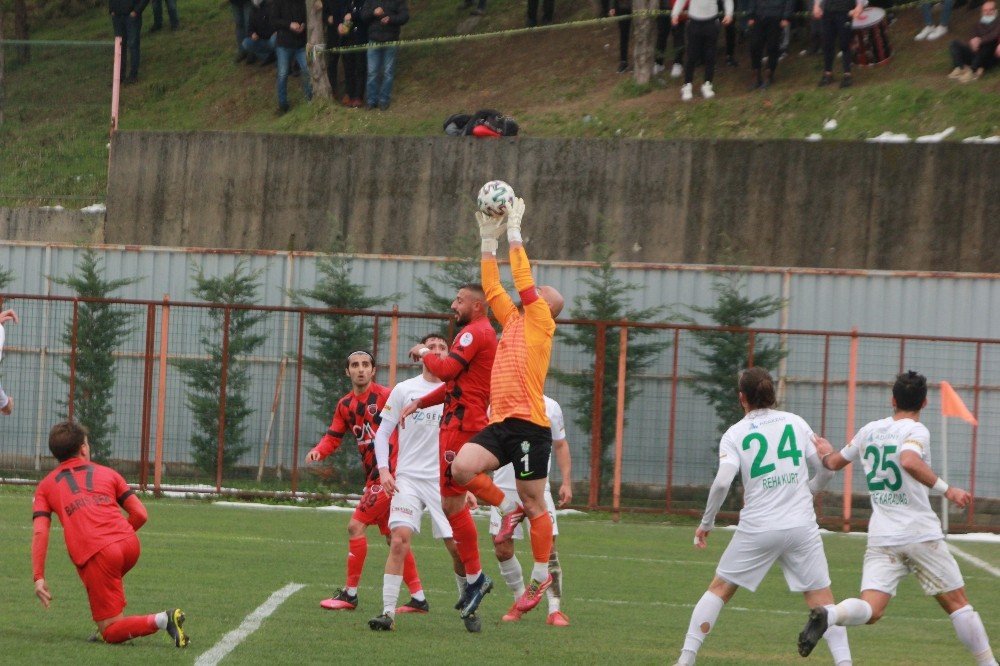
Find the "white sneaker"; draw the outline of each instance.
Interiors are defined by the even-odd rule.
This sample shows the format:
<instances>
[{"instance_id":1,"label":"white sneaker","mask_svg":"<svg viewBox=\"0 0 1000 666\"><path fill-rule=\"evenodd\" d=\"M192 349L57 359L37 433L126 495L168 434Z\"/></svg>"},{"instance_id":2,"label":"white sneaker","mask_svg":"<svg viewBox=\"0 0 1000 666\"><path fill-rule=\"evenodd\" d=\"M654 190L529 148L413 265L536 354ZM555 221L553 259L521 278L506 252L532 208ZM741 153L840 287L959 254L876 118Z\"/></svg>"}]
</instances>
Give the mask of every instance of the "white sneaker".
<instances>
[{"instance_id":1,"label":"white sneaker","mask_svg":"<svg viewBox=\"0 0 1000 666\"><path fill-rule=\"evenodd\" d=\"M913 38L917 41L922 41L928 38L928 37L935 29L935 27L931 25L927 25Z\"/></svg>"},{"instance_id":2,"label":"white sneaker","mask_svg":"<svg viewBox=\"0 0 1000 666\"><path fill-rule=\"evenodd\" d=\"M931 41L936 40L948 33L948 27L943 25L938 25L926 37L927 41Z\"/></svg>"},{"instance_id":3,"label":"white sneaker","mask_svg":"<svg viewBox=\"0 0 1000 666\"><path fill-rule=\"evenodd\" d=\"M710 99L714 97L715 93L711 82L706 81L701 87L701 92L702 96L706 99Z\"/></svg>"},{"instance_id":4,"label":"white sneaker","mask_svg":"<svg viewBox=\"0 0 1000 666\"><path fill-rule=\"evenodd\" d=\"M665 71L665 66L661 64L654 64L653 69L653 73L654 75L658 75Z\"/></svg>"},{"instance_id":5,"label":"white sneaker","mask_svg":"<svg viewBox=\"0 0 1000 666\"><path fill-rule=\"evenodd\" d=\"M675 78L679 78L683 73L683 66L679 63L674 63L671 69L670 77Z\"/></svg>"},{"instance_id":6,"label":"white sneaker","mask_svg":"<svg viewBox=\"0 0 1000 666\"><path fill-rule=\"evenodd\" d=\"M688 101L692 100L693 96L693 84L687 83L681 86L681 97L682 101Z\"/></svg>"}]
</instances>

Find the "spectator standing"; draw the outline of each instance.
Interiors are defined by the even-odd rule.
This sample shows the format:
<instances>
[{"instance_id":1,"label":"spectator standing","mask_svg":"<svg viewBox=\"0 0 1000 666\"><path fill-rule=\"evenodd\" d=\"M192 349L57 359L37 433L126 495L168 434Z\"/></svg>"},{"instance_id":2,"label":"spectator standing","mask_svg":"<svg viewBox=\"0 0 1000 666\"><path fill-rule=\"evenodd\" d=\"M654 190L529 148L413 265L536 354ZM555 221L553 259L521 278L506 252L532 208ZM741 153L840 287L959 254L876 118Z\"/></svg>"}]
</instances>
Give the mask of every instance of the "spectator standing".
<instances>
[{"instance_id":1,"label":"spectator standing","mask_svg":"<svg viewBox=\"0 0 1000 666\"><path fill-rule=\"evenodd\" d=\"M462 8L466 10L472 9L471 10L470 14L474 16L481 16L485 14L486 10L487 0L464 0L463 3ZM474 3L476 7L473 7Z\"/></svg>"},{"instance_id":2,"label":"spectator standing","mask_svg":"<svg viewBox=\"0 0 1000 666\"><path fill-rule=\"evenodd\" d=\"M628 18L620 19L617 23L619 34L619 62L617 70L619 74L625 73L628 69L629 51L629 43L632 21L632 0L613 0L610 9L606 12L609 17L622 16L627 16Z\"/></svg>"},{"instance_id":3,"label":"spectator standing","mask_svg":"<svg viewBox=\"0 0 1000 666\"><path fill-rule=\"evenodd\" d=\"M149 32L157 32L163 28L163 0L152 0L152 4L153 24ZM177 0L165 0L171 31L176 31L179 27L179 19L177 5Z\"/></svg>"},{"instance_id":4,"label":"spectator standing","mask_svg":"<svg viewBox=\"0 0 1000 666\"><path fill-rule=\"evenodd\" d=\"M737 34L735 21L723 25L725 42L726 65L730 67L737 67L738 63L735 59L735 51ZM717 0L717 13L724 13L723 0ZM745 9L741 7L741 15Z\"/></svg>"},{"instance_id":5,"label":"spectator standing","mask_svg":"<svg viewBox=\"0 0 1000 666\"><path fill-rule=\"evenodd\" d=\"M657 34L655 48L654 75L662 73L665 69L665 61L668 38L673 37L674 55L672 68L670 74L671 78L679 78L683 73L685 17L681 17L679 24L675 26L671 22L670 12L674 3L673 0L659 0L658 8L662 13L656 19Z\"/></svg>"},{"instance_id":6,"label":"spectator standing","mask_svg":"<svg viewBox=\"0 0 1000 666\"><path fill-rule=\"evenodd\" d=\"M948 31L948 25L954 2L954 0L943 0L940 17L940 21L936 26L933 22L932 5L936 3L932 1L922 2L920 6L922 15L924 22L924 27L915 37L915 41L934 41L945 35Z\"/></svg>"},{"instance_id":7,"label":"spectator standing","mask_svg":"<svg viewBox=\"0 0 1000 666\"><path fill-rule=\"evenodd\" d=\"M714 76L716 53L720 23L716 0L676 0L671 18L672 24L676 26L680 24L680 17L687 7L688 18L685 42L686 46L684 73L685 82L681 89L682 101L690 101L693 97L693 84L694 68L699 62L703 62L705 67L705 78L701 91L704 98L709 99L715 96L712 81ZM724 15L721 21L722 25L730 25L733 20L733 0L724 0Z\"/></svg>"},{"instance_id":8,"label":"spectator standing","mask_svg":"<svg viewBox=\"0 0 1000 666\"><path fill-rule=\"evenodd\" d=\"M118 74L120 80L127 85L137 82L140 59L140 38L142 18L142 13L150 0L109 0L109 9L115 37L121 37L126 48L122 53L121 68ZM124 74L127 68L128 74Z\"/></svg>"},{"instance_id":9,"label":"spectator standing","mask_svg":"<svg viewBox=\"0 0 1000 666\"><path fill-rule=\"evenodd\" d=\"M751 65L754 75L752 89L766 88L773 84L775 71L778 64L780 48L784 29L789 26L792 13L792 0L748 0L748 25L751 30ZM762 77L762 57L765 49L767 53L767 78Z\"/></svg>"},{"instance_id":10,"label":"spectator standing","mask_svg":"<svg viewBox=\"0 0 1000 666\"><path fill-rule=\"evenodd\" d=\"M830 85L833 79L832 71L834 58L838 47L842 55L843 69L844 73L841 82L841 88L846 88L852 85L851 63L852 59L851 44L853 33L853 18L863 10L860 0L815 0L813 8L813 16L821 21L821 28L824 64L824 70L818 86L822 87Z\"/></svg>"},{"instance_id":11,"label":"spectator standing","mask_svg":"<svg viewBox=\"0 0 1000 666\"><path fill-rule=\"evenodd\" d=\"M264 65L274 62L276 58L275 54L277 35L272 24L273 5L271 0L252 0L252 4L248 35L244 40L242 46L247 55L246 59L247 65L259 61Z\"/></svg>"},{"instance_id":12,"label":"spectator standing","mask_svg":"<svg viewBox=\"0 0 1000 666\"><path fill-rule=\"evenodd\" d=\"M984 72L995 64L1000 56L1000 21L997 21L997 10L995 1L989 0L980 7L981 17L973 29L971 38L966 42L954 39L949 46L954 68L948 78L957 79L964 84L980 78Z\"/></svg>"},{"instance_id":13,"label":"spectator standing","mask_svg":"<svg viewBox=\"0 0 1000 666\"><path fill-rule=\"evenodd\" d=\"M535 27L539 24L538 19L538 14L539 0L527 0L527 21L526 23L528 27ZM542 12L541 25L547 25L553 22L554 8L554 0L542 0ZM605 10L604 14L608 13Z\"/></svg>"},{"instance_id":14,"label":"spectator standing","mask_svg":"<svg viewBox=\"0 0 1000 666\"><path fill-rule=\"evenodd\" d=\"M234 22L235 36L237 47L237 54L235 58L235 62L240 62L246 59L248 54L243 48L243 43L248 35L250 18L252 5L250 0L230 0L230 6Z\"/></svg>"},{"instance_id":15,"label":"spectator standing","mask_svg":"<svg viewBox=\"0 0 1000 666\"><path fill-rule=\"evenodd\" d=\"M367 75L367 51L353 51L342 54L346 90L345 95L349 100L345 103L352 108L360 108L364 103L366 79ZM360 19L364 0L348 0L349 11L345 14L343 22L338 26L341 47L355 47L365 45L368 41L368 32L366 23Z\"/></svg>"},{"instance_id":16,"label":"spectator standing","mask_svg":"<svg viewBox=\"0 0 1000 666\"><path fill-rule=\"evenodd\" d=\"M306 9L305 0L275 0L272 24L276 32L277 80L277 90L279 115L290 110L287 95L287 82L293 58L299 64L305 97L308 101L312 99L312 90L306 58Z\"/></svg>"},{"instance_id":17,"label":"spectator standing","mask_svg":"<svg viewBox=\"0 0 1000 666\"><path fill-rule=\"evenodd\" d=\"M368 39L371 46L367 53L367 82L366 86L367 108L386 110L390 107L392 89L395 75L396 59L398 47L395 43L400 39L401 26L407 23L409 19L407 0L365 0L362 11L362 20L368 25Z\"/></svg>"},{"instance_id":18,"label":"spectator standing","mask_svg":"<svg viewBox=\"0 0 1000 666\"><path fill-rule=\"evenodd\" d=\"M340 98L338 83L338 67L341 55L336 49L341 47L346 35L342 35L340 29L345 20L345 16L349 13L349 0L322 0L322 19L325 32L326 56L326 69L333 99ZM349 99L345 91L342 101L344 105L348 105Z\"/></svg>"}]
</instances>

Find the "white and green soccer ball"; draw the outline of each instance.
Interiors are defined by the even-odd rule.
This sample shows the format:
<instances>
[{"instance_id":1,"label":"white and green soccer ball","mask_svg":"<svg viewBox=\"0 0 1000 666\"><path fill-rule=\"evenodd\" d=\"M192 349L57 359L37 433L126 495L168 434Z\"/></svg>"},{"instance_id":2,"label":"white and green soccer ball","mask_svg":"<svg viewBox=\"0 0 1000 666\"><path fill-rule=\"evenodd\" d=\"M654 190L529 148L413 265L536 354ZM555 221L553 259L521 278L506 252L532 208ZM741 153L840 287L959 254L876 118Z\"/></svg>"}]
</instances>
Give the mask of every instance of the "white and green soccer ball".
<instances>
[{"instance_id":1,"label":"white and green soccer ball","mask_svg":"<svg viewBox=\"0 0 1000 666\"><path fill-rule=\"evenodd\" d=\"M492 180L483 185L478 194L477 201L478 209L487 216L498 218L504 216L512 205L515 197L514 189L506 182L499 180Z\"/></svg>"}]
</instances>

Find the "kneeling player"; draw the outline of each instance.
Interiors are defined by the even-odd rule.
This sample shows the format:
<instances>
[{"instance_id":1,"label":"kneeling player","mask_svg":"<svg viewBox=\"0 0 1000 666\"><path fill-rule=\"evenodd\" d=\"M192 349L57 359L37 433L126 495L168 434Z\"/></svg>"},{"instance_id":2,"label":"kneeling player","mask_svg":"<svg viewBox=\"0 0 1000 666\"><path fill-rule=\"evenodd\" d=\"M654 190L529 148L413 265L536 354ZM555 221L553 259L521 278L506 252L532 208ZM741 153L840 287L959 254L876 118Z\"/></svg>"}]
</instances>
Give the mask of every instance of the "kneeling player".
<instances>
[{"instance_id":1,"label":"kneeling player","mask_svg":"<svg viewBox=\"0 0 1000 666\"><path fill-rule=\"evenodd\" d=\"M49 607L52 597L44 576L52 511L59 515L67 548L87 592L93 619L103 640L108 643L118 643L166 629L178 648L188 647L189 639L183 628L185 616L179 608L153 614L127 617L123 614L126 603L123 584L124 575L137 563L141 547L135 532L147 521L147 511L117 471L90 461L90 448L85 428L73 422L61 422L52 427L49 436L49 448L60 464L39 483L34 500L32 553L35 593L45 608ZM121 513L122 508L128 515L127 520Z\"/></svg>"}]
</instances>

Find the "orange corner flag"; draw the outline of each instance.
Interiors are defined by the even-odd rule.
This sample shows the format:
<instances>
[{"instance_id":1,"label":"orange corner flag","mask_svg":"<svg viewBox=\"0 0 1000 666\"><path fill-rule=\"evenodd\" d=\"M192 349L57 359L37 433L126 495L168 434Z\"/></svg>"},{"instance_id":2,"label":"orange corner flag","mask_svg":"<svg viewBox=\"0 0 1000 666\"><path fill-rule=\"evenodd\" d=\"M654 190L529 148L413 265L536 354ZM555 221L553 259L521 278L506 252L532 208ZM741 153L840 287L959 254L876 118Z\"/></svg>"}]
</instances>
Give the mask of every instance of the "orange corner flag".
<instances>
[{"instance_id":1,"label":"orange corner flag","mask_svg":"<svg viewBox=\"0 0 1000 666\"><path fill-rule=\"evenodd\" d=\"M970 424L976 426L978 425L978 421L968 409L957 393L947 381L942 381L940 386L941 394L941 403L942 415L947 416L958 417Z\"/></svg>"}]
</instances>

